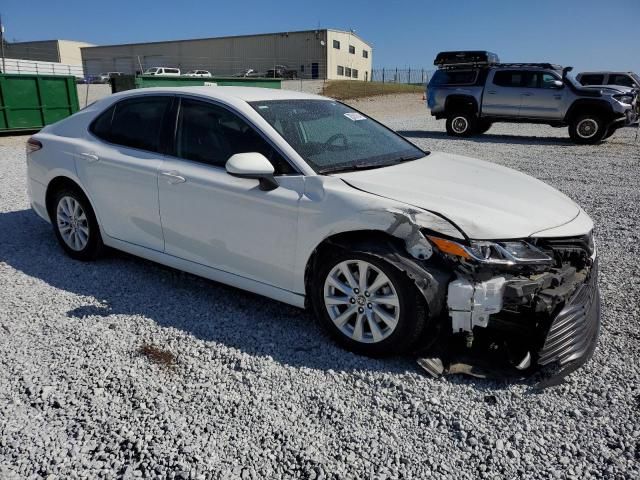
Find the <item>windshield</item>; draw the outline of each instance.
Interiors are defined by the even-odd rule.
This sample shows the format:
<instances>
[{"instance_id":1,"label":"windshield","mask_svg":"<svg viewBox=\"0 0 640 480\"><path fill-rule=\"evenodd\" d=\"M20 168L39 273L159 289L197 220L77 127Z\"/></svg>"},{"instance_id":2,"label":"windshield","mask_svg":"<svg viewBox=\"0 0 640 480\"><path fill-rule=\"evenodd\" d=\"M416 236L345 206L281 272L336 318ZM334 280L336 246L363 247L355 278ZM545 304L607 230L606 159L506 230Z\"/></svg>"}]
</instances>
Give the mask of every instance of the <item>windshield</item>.
<instances>
[{"instance_id":1,"label":"windshield","mask_svg":"<svg viewBox=\"0 0 640 480\"><path fill-rule=\"evenodd\" d=\"M424 157L426 153L382 125L343 104L329 100L278 100L274 101L250 102L251 106L276 130L317 173L324 173L382 167Z\"/></svg>"}]
</instances>

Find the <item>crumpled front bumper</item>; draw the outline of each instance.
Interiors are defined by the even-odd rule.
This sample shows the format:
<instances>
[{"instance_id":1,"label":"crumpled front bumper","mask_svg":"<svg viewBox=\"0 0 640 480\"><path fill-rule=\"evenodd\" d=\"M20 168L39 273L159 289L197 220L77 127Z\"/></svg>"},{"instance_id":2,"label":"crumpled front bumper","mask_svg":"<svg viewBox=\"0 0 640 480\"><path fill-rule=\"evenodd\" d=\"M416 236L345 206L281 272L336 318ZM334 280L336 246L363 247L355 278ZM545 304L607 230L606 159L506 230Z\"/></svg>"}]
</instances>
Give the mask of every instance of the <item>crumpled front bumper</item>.
<instances>
[{"instance_id":1,"label":"crumpled front bumper","mask_svg":"<svg viewBox=\"0 0 640 480\"><path fill-rule=\"evenodd\" d=\"M596 347L601 325L601 311L600 294L598 284L598 264L596 258L590 272L589 279L579 287L563 308L552 321L543 345L538 354L537 363L543 367L548 376L538 386L545 387L555 385L561 382L564 377L577 369L590 359Z\"/></svg>"}]
</instances>

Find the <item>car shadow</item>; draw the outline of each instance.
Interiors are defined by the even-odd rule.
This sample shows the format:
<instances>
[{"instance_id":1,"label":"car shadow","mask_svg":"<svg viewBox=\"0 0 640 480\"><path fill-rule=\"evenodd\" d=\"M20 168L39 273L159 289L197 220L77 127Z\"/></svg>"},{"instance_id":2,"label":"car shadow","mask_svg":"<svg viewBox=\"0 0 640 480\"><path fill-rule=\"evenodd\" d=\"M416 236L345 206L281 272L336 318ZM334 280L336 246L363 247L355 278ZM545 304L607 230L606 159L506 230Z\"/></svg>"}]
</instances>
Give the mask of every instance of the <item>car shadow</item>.
<instances>
[{"instance_id":1,"label":"car shadow","mask_svg":"<svg viewBox=\"0 0 640 480\"><path fill-rule=\"evenodd\" d=\"M459 137L449 136L446 132L422 130L396 130L397 133L409 139L433 139L461 141L469 141L479 143L495 143L508 144L531 145L541 145L570 146L574 145L569 138L553 137L524 136L504 134L496 134L486 133L481 135L469 137Z\"/></svg>"},{"instance_id":2,"label":"car shadow","mask_svg":"<svg viewBox=\"0 0 640 480\"><path fill-rule=\"evenodd\" d=\"M178 329L203 341L222 344L254 356L270 357L281 364L327 371L371 371L401 374L411 372L425 374L412 356L376 359L356 355L339 348L315 321L311 313L270 299L183 272L115 250L109 250L104 257L94 262L81 262L66 256L54 237L50 225L41 220L31 209L0 213L0 262L54 287L86 298L86 304L69 310L65 315L80 322L89 317L101 317L118 331L124 322L136 322L136 316L150 319L162 327ZM457 384L466 384L483 391L501 390L513 382L531 384L529 380L485 379L450 375L447 380Z\"/></svg>"},{"instance_id":3,"label":"car shadow","mask_svg":"<svg viewBox=\"0 0 640 480\"><path fill-rule=\"evenodd\" d=\"M89 317L101 317L118 329L119 322L136 321L122 316L139 316L153 320L159 326L178 329L204 341L220 343L255 356L270 356L281 364L325 370L362 370L404 373L419 370L412 358L406 357L378 360L357 356L338 347L315 321L311 313L270 299L173 269L120 252L111 250L102 258L94 262L81 262L69 258L58 245L49 225L30 210L0 212L0 262L59 289L87 298L87 304L72 309L66 313L68 317L80 320Z\"/></svg>"}]
</instances>

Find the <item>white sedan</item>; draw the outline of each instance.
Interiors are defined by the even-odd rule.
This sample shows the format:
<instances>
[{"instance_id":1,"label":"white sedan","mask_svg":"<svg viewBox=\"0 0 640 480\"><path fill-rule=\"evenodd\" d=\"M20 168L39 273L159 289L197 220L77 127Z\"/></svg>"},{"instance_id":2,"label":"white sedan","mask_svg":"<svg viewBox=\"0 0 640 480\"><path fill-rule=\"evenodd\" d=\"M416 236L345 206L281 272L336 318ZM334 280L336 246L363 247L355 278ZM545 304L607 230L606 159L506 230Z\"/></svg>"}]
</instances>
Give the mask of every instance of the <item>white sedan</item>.
<instances>
[{"instance_id":1,"label":"white sedan","mask_svg":"<svg viewBox=\"0 0 640 480\"><path fill-rule=\"evenodd\" d=\"M569 369L584 362L594 349L600 323L596 252L592 237L593 222L571 199L540 181L496 164L444 153L426 152L367 116L333 99L296 92L242 87L188 87L133 90L112 95L39 132L28 141L28 182L32 208L53 227L63 251L75 259L92 260L107 246L302 308L308 307L346 349L375 357L430 346L437 351L429 367L439 370L448 348L505 345L512 366L520 370L553 363Z\"/></svg>"}]
</instances>

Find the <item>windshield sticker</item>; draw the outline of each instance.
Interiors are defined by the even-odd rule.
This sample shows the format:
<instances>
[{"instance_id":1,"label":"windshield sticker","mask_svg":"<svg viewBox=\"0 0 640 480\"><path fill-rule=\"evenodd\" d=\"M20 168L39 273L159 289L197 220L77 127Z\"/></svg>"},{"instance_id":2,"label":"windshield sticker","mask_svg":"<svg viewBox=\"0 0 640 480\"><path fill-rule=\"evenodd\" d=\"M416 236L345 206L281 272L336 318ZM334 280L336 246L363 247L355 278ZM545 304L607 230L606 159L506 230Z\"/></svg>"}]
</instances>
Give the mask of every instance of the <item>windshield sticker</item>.
<instances>
[{"instance_id":1,"label":"windshield sticker","mask_svg":"<svg viewBox=\"0 0 640 480\"><path fill-rule=\"evenodd\" d=\"M343 115L353 121L367 120L366 119L366 117L359 113L355 112L348 112Z\"/></svg>"}]
</instances>

